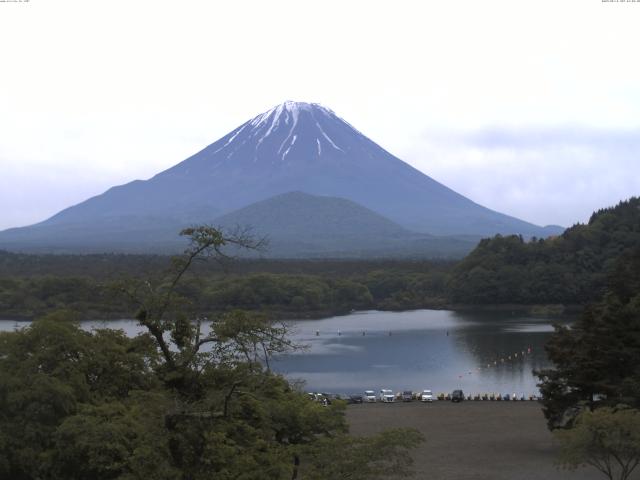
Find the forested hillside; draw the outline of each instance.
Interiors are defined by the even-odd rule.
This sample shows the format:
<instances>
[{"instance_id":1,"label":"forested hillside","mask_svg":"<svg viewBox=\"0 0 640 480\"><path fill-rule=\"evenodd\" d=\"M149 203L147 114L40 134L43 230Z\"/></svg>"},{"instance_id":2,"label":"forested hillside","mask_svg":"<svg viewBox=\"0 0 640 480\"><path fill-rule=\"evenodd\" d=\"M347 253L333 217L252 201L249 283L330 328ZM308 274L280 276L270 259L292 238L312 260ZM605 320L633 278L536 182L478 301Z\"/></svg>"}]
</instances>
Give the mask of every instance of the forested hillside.
<instances>
[{"instance_id":1,"label":"forested hillside","mask_svg":"<svg viewBox=\"0 0 640 480\"><path fill-rule=\"evenodd\" d=\"M526 241L520 236L499 236L481 241L477 248L464 259L453 269L448 286L449 299L455 304L532 304L547 303L578 304L582 305L601 297L609 274L618 258L634 246L640 245L640 198L634 197L613 207L594 212L587 224L578 224L568 229L561 236Z\"/></svg>"},{"instance_id":2,"label":"forested hillside","mask_svg":"<svg viewBox=\"0 0 640 480\"><path fill-rule=\"evenodd\" d=\"M490 306L503 304L527 306L557 304L583 306L602 296L607 277L621 254L640 244L640 198L633 198L614 207L596 211L586 225L574 225L561 236L527 241L518 236L499 236L481 241L474 251L460 262L415 260L240 260L228 265L210 262L196 264L182 286L200 309L213 314L237 308L265 311L278 318L319 317L347 312L353 309L384 309L457 308L467 305ZM29 255L0 252L0 318L30 318L61 308L69 308L79 313L81 317L98 319L119 318L127 314L127 308L113 292L112 283L132 278L152 278L163 273L168 257L152 255Z\"/></svg>"},{"instance_id":3,"label":"forested hillside","mask_svg":"<svg viewBox=\"0 0 640 480\"><path fill-rule=\"evenodd\" d=\"M212 262L198 263L181 287L201 310L213 314L236 308L266 311L279 318L317 317L348 312L353 309L404 309L442 306L446 304L445 289L447 274L453 262L375 260L371 261L300 261L242 260L234 263L228 268ZM78 312L81 318L96 319L121 318L129 314L127 307L115 292L114 285L129 279L154 278L162 274L168 262L168 257L133 255L27 255L0 252L0 318L31 318L63 308Z\"/></svg>"}]
</instances>

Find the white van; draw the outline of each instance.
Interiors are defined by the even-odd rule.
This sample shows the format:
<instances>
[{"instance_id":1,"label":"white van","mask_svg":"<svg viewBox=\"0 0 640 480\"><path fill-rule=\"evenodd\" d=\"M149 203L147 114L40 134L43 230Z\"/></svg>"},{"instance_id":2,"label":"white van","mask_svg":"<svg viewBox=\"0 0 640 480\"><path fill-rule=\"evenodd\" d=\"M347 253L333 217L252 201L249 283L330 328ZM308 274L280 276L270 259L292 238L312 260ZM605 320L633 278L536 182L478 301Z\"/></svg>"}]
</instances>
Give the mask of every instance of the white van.
<instances>
[{"instance_id":1,"label":"white van","mask_svg":"<svg viewBox=\"0 0 640 480\"><path fill-rule=\"evenodd\" d=\"M392 390L386 389L382 389L380 390L379 399L380 401L386 403L391 403L395 401L395 395L394 395Z\"/></svg>"}]
</instances>

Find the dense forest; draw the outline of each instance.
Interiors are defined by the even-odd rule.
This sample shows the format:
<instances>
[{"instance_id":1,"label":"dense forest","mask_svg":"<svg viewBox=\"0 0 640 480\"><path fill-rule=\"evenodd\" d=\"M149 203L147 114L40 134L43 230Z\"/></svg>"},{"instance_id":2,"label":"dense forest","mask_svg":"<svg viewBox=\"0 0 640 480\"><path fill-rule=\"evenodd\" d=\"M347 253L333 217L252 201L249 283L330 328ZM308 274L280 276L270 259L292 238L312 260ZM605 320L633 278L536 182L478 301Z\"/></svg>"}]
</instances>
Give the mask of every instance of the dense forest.
<instances>
[{"instance_id":1,"label":"dense forest","mask_svg":"<svg viewBox=\"0 0 640 480\"><path fill-rule=\"evenodd\" d=\"M560 236L527 241L518 236L497 237L482 240L475 250L453 268L448 283L447 296L453 304L563 304L584 305L602 296L608 276L619 258L640 243L640 198L632 198L613 207L600 210L594 213L587 224L578 224L568 229Z\"/></svg>"},{"instance_id":2,"label":"dense forest","mask_svg":"<svg viewBox=\"0 0 640 480\"><path fill-rule=\"evenodd\" d=\"M319 317L362 309L461 308L465 306L496 305L524 306L556 304L582 306L602 295L607 277L619 257L640 242L640 199L633 198L614 207L594 212L588 223L573 226L557 237L526 240L519 236L499 236L481 241L475 250L460 262L436 260L246 260L196 263L181 287L202 311L213 314L238 308L266 312L277 318ZM128 314L128 306L116 292L119 284L127 280L160 277L166 268L168 257L153 255L30 255L0 252L0 316L6 318L32 318L60 308L73 309L83 318L120 318Z\"/></svg>"},{"instance_id":3,"label":"dense forest","mask_svg":"<svg viewBox=\"0 0 640 480\"><path fill-rule=\"evenodd\" d=\"M346 260L298 260L284 261L262 260L240 260L230 263L203 262L196 265L180 287L202 310L212 314L237 308L265 311L281 318L316 317L347 312L354 309L405 309L444 305L447 274L453 263L444 261ZM84 318L121 318L128 313L128 306L117 293L117 285L129 280L162 276L169 258L161 256L127 255L28 255L0 252L0 316L19 319L30 318L61 308L73 309Z\"/></svg>"}]
</instances>

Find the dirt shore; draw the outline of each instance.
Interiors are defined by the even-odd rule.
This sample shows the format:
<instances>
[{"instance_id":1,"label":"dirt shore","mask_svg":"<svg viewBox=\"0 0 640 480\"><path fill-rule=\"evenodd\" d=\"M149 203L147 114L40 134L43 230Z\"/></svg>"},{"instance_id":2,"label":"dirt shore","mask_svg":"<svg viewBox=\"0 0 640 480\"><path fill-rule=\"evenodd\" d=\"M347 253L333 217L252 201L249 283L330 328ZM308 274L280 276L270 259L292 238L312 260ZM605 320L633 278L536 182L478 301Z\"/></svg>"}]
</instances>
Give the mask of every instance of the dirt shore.
<instances>
[{"instance_id":1,"label":"dirt shore","mask_svg":"<svg viewBox=\"0 0 640 480\"><path fill-rule=\"evenodd\" d=\"M573 472L559 469L554 464L555 453L552 436L547 429L540 405L536 402L481 402L467 401L457 404L445 401L423 404L416 401L409 403L352 405L347 408L347 418L353 434L362 435L372 434L388 428L401 427L414 427L425 435L426 441L414 451L416 479L442 480L507 480L596 480L606 478L593 468L583 468ZM640 472L635 472L634 479L640 478Z\"/></svg>"}]
</instances>

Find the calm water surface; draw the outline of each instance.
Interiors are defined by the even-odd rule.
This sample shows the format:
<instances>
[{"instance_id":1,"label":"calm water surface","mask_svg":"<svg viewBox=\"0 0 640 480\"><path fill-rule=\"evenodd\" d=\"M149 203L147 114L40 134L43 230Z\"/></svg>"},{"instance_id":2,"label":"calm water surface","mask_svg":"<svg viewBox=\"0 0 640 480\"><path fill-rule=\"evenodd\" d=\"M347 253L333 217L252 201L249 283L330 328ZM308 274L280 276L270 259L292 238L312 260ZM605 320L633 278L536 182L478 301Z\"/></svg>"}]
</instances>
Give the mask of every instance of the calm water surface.
<instances>
[{"instance_id":1,"label":"calm water surface","mask_svg":"<svg viewBox=\"0 0 640 480\"><path fill-rule=\"evenodd\" d=\"M548 363L543 347L553 330L550 320L500 313L460 313L448 311L421 310L406 312L385 312L371 311L320 320L299 321L294 323L295 339L310 346L306 352L293 354L278 358L274 368L291 378L305 380L307 390L344 393L387 388L397 391L405 389L420 390L428 388L436 392L448 392L459 387L467 393L492 392L538 394L537 381L531 370L547 367Z\"/></svg>"},{"instance_id":2,"label":"calm water surface","mask_svg":"<svg viewBox=\"0 0 640 480\"><path fill-rule=\"evenodd\" d=\"M389 388L397 391L405 389L420 390L428 388L436 392L448 392L459 387L467 393L491 392L532 394L538 392L532 370L542 368L548 365L543 347L553 330L551 320L501 313L420 310L403 312L389 312L369 311L318 320L304 320L291 322L293 337L298 343L309 345L305 351L278 357L271 366L293 380L304 380L308 391L327 391L339 393L361 392L367 389ZM82 323L85 328L120 328L133 336L142 330L133 320L116 320L107 322L96 321ZM23 324L8 320L0 320L0 330L11 330Z\"/></svg>"}]
</instances>

